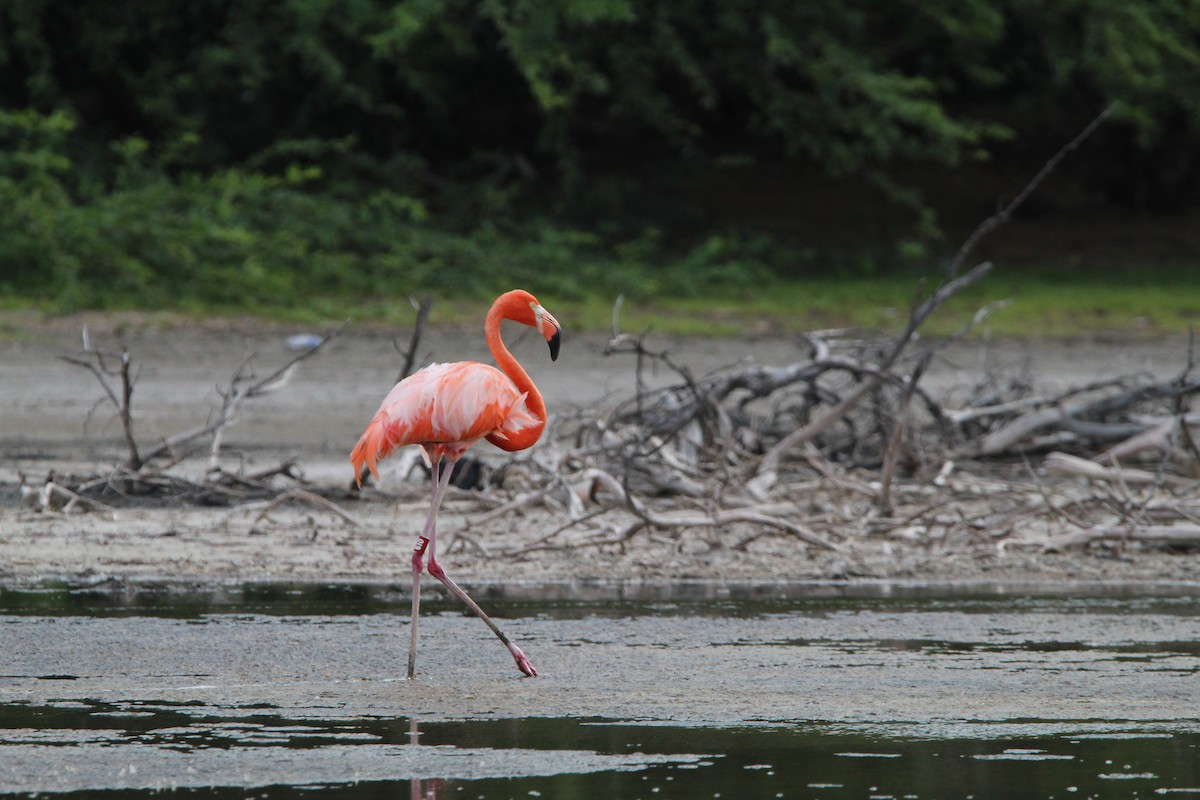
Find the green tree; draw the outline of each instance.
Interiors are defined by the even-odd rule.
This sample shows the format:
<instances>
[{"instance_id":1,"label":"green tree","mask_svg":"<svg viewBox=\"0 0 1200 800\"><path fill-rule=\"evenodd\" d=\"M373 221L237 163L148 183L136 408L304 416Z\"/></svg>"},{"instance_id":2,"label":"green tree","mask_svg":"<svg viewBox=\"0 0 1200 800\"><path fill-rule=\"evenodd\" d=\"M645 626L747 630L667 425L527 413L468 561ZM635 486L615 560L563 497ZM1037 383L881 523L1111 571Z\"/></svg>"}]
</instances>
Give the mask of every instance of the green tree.
<instances>
[{"instance_id":1,"label":"green tree","mask_svg":"<svg viewBox=\"0 0 1200 800\"><path fill-rule=\"evenodd\" d=\"M14 0L0 6L0 279L7 290L97 304L120 292L162 303L179 287L208 303L284 296L303 283L332 292L367 292L384 279L437 288L449 273L488 276L483 264L582 264L563 280L564 291L578 292L616 275L619 288L649 292L668 283L647 264L688 263L715 287L806 259L757 231L687 218L686 200L642 176L672 169L719 172L726 164L795 164L886 188L929 233L933 218L918 198L920 167L992 158L1045 158L1112 100L1122 100L1122 121L1106 127L1076 158L1080 178L1115 201L1170 212L1200 201L1200 2L1196 0L942 0L766 2L739 0L218 0ZM916 241L906 251L921 257L930 252Z\"/></svg>"}]
</instances>

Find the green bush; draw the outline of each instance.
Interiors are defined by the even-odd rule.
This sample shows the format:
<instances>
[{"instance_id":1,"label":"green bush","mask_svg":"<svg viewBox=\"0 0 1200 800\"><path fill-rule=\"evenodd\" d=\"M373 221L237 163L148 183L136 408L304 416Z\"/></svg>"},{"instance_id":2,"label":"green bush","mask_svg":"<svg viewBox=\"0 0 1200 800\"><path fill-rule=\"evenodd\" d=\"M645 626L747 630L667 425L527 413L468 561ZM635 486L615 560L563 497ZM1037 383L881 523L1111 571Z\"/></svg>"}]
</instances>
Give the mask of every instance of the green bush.
<instances>
[{"instance_id":1,"label":"green bush","mask_svg":"<svg viewBox=\"0 0 1200 800\"><path fill-rule=\"evenodd\" d=\"M431 213L420 200L381 188L360 199L328 188L319 169L291 164L280 175L237 169L170 176L145 140L133 137L114 143L115 168L109 186L82 181L68 154L74 125L68 115L0 114L0 135L5 155L0 165L0 226L10 234L0 238L0 261L6 265L0 287L6 295L25 296L59 311L93 308L287 309L325 298L345 302L423 292L482 299L516 284L532 285L561 298L579 300L596 293L646 298L666 290L683 296L734 289L764 278L770 271L763 258L770 245L761 240L751 246L735 237L714 236L680 257L669 260L656 230L614 247L593 233L558 226L544 219L496 222L486 218L470 228L431 224Z\"/></svg>"},{"instance_id":2,"label":"green bush","mask_svg":"<svg viewBox=\"0 0 1200 800\"><path fill-rule=\"evenodd\" d=\"M0 3L0 294L60 310L101 307L271 310L360 303L425 291L480 298L518 282L562 297L743 295L774 279L873 275L933 262L942 248L935 216L910 179L927 168L985 160L997 152L1038 165L1114 98L1124 101L1121 116L1072 157L1083 192L1127 205L1177 212L1200 200L1200 14L1185 0L966 0L950 3L821 0L772 4L629 0L401 0L210 0L91 4L85 13L67 0ZM730 165L798 165L808 172L847 178L901 209L899 223L816 247L746 213L731 223L687 190L723 191L721 170ZM716 175L708 182L679 180L681 173ZM792 196L745 203L758 211Z\"/></svg>"}]
</instances>

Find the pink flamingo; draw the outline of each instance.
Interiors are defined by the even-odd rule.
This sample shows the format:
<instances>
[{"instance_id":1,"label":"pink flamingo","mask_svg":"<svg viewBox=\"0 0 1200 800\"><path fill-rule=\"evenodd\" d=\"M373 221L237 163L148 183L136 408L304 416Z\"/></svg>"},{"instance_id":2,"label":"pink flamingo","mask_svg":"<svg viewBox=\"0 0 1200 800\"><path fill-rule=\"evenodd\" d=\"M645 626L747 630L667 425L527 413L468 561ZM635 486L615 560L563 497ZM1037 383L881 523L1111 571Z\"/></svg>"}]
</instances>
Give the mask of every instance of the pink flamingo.
<instances>
[{"instance_id":1,"label":"pink flamingo","mask_svg":"<svg viewBox=\"0 0 1200 800\"><path fill-rule=\"evenodd\" d=\"M557 359L560 343L560 326L529 292L514 289L496 298L485 319L485 338L499 369L477 362L433 364L402 380L389 392L349 457L359 477L365 464L378 481L377 462L399 446L418 444L431 470L431 505L424 528L417 540L412 559L411 632L407 676L412 679L415 669L421 576L427 554L429 571L486 623L513 656L520 671L531 678L538 673L525 655L465 591L450 579L436 560L436 516L457 460L481 437L505 451L527 449L537 441L547 421L543 397L523 368L506 348L500 336L501 321L507 319L536 328L548 342L552 361Z\"/></svg>"}]
</instances>

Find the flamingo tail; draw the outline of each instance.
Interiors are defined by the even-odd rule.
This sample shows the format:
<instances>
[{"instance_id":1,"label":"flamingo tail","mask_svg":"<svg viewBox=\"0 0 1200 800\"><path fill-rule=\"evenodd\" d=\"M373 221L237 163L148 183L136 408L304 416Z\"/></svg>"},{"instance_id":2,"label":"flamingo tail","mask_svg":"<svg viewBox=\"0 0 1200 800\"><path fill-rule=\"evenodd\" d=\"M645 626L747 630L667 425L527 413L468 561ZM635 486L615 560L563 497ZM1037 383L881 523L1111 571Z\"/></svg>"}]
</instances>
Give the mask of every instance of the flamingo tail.
<instances>
[{"instance_id":1,"label":"flamingo tail","mask_svg":"<svg viewBox=\"0 0 1200 800\"><path fill-rule=\"evenodd\" d=\"M377 466L378 461L390 454L396 445L388 435L387 415L381 412L370 423L352 450L350 460L355 470L356 481L360 487L364 464L378 483L380 479Z\"/></svg>"}]
</instances>

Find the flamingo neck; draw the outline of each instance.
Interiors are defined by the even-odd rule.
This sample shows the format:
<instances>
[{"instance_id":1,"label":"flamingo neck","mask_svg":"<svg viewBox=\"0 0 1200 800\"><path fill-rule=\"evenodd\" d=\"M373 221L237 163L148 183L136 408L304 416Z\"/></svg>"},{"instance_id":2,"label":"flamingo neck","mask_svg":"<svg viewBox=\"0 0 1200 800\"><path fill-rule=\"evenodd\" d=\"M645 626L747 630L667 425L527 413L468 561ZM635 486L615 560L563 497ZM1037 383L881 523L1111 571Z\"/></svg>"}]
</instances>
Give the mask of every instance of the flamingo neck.
<instances>
[{"instance_id":1,"label":"flamingo neck","mask_svg":"<svg viewBox=\"0 0 1200 800\"><path fill-rule=\"evenodd\" d=\"M501 337L501 322L505 319L513 319L506 311L503 304L498 302L490 309L485 321L485 337L490 351L498 366L513 382L519 392L526 394L525 404L530 413L541 421L538 425L526 428L502 440L488 439L491 443L505 450L513 451L528 448L538 440L546 424L546 410L543 397L528 374L506 347Z\"/></svg>"}]
</instances>

